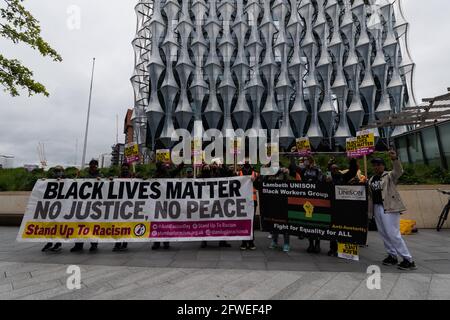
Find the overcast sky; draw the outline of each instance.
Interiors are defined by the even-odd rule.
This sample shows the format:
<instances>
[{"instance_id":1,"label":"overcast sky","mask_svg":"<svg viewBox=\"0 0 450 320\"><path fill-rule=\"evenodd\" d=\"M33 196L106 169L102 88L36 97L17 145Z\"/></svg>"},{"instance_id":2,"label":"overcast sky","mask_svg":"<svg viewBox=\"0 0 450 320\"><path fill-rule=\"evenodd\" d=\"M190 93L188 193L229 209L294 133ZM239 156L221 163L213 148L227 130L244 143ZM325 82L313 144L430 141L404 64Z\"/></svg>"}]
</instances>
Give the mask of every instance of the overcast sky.
<instances>
[{"instance_id":1,"label":"overcast sky","mask_svg":"<svg viewBox=\"0 0 450 320\"><path fill-rule=\"evenodd\" d=\"M24 46L13 46L4 40L0 40L0 50L3 55L19 59L34 71L36 79L45 84L51 96L47 98L40 96L28 97L25 91L21 97L12 98L0 90L0 155L11 155L15 157L15 166L39 163L37 148L39 142L45 143L47 160L51 165L58 164L69 165L80 164L88 98L92 56L97 58L92 105L92 112L87 159L109 152L116 139L116 115L119 115L119 141L123 141L123 120L126 110L133 104L133 93L129 80L133 70L134 55L131 43L135 33L136 23L134 7L138 0L25 0L26 6L41 23L43 35L63 57L63 63L55 63ZM404 0L405 14L410 23L410 47L412 56L417 65L415 87L417 100L445 93L450 84L450 42L448 36L450 29L450 0ZM73 22L69 12L74 4L81 10L80 29L68 28L68 21ZM75 147L78 139L78 153Z\"/></svg>"}]
</instances>

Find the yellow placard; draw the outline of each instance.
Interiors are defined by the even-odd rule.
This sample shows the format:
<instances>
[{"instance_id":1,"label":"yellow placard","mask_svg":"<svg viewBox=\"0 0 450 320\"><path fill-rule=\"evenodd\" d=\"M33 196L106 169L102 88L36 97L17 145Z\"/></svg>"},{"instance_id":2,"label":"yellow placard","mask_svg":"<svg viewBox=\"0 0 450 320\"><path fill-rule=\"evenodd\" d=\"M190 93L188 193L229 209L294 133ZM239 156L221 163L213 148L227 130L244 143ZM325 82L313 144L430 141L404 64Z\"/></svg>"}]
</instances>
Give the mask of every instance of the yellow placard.
<instances>
[{"instance_id":1,"label":"yellow placard","mask_svg":"<svg viewBox=\"0 0 450 320\"><path fill-rule=\"evenodd\" d=\"M169 149L161 149L156 151L156 161L159 162L165 163L169 163L171 160L170 154L171 154Z\"/></svg>"},{"instance_id":2,"label":"yellow placard","mask_svg":"<svg viewBox=\"0 0 450 320\"><path fill-rule=\"evenodd\" d=\"M338 257L341 258L349 260L358 261L359 261L359 246L356 244L342 243L338 243Z\"/></svg>"},{"instance_id":3,"label":"yellow placard","mask_svg":"<svg viewBox=\"0 0 450 320\"><path fill-rule=\"evenodd\" d=\"M25 227L22 236L23 239L59 239L63 240L80 239L101 239L105 240L124 239L141 239L150 237L150 222L116 222L112 223L108 222L50 222L28 222Z\"/></svg>"},{"instance_id":4,"label":"yellow placard","mask_svg":"<svg viewBox=\"0 0 450 320\"><path fill-rule=\"evenodd\" d=\"M296 144L297 152L302 154L306 155L311 153L311 146L309 138L305 137L304 138L300 138L296 139Z\"/></svg>"},{"instance_id":5,"label":"yellow placard","mask_svg":"<svg viewBox=\"0 0 450 320\"><path fill-rule=\"evenodd\" d=\"M268 143L270 144L266 144L267 152L267 156L270 157L274 154L279 153L279 145L276 143Z\"/></svg>"},{"instance_id":6,"label":"yellow placard","mask_svg":"<svg viewBox=\"0 0 450 320\"><path fill-rule=\"evenodd\" d=\"M126 145L125 146L124 151L124 155L128 163L139 161L139 147L137 143L130 143Z\"/></svg>"},{"instance_id":7,"label":"yellow placard","mask_svg":"<svg viewBox=\"0 0 450 320\"><path fill-rule=\"evenodd\" d=\"M369 149L374 149L375 147L375 136L374 132L369 130L365 130L357 133L357 148L360 149L368 148Z\"/></svg>"}]
</instances>

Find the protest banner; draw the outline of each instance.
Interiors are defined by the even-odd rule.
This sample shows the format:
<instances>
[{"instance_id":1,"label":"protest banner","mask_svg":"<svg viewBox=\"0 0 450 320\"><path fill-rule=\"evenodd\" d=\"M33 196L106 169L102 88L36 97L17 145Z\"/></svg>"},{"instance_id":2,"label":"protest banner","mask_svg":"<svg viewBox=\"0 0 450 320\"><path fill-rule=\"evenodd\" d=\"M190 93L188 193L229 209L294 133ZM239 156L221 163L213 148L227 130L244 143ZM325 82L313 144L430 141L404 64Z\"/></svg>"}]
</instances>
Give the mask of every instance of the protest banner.
<instances>
[{"instance_id":1,"label":"protest banner","mask_svg":"<svg viewBox=\"0 0 450 320\"><path fill-rule=\"evenodd\" d=\"M139 151L139 147L137 143L128 143L130 144L126 144L125 147L124 151L125 161L129 164L131 164L139 161L140 160Z\"/></svg>"},{"instance_id":2,"label":"protest banner","mask_svg":"<svg viewBox=\"0 0 450 320\"><path fill-rule=\"evenodd\" d=\"M131 179L101 180L84 179L80 180L39 180L33 190L16 240L23 242L45 242L49 241L68 242L108 242L125 241L130 242L181 241L197 241L248 240L252 239L254 203L252 199L253 186L250 177L235 177L231 178L199 179L176 179L145 180Z\"/></svg>"},{"instance_id":3,"label":"protest banner","mask_svg":"<svg viewBox=\"0 0 450 320\"><path fill-rule=\"evenodd\" d=\"M166 163L170 163L171 161L171 153L169 149L160 149L156 151L156 160L157 162Z\"/></svg>"},{"instance_id":4,"label":"protest banner","mask_svg":"<svg viewBox=\"0 0 450 320\"><path fill-rule=\"evenodd\" d=\"M310 141L308 137L302 137L304 138L300 138L296 139L296 144L297 152L300 157L305 157L310 156L312 152L311 147Z\"/></svg>"},{"instance_id":5,"label":"protest banner","mask_svg":"<svg viewBox=\"0 0 450 320\"><path fill-rule=\"evenodd\" d=\"M366 244L368 219L367 212L367 194L365 186L336 186L325 183L304 183L292 181L268 181L262 183L260 194L262 224L265 231L282 233L287 232L293 235L312 236L326 240L336 240L343 243Z\"/></svg>"}]
</instances>

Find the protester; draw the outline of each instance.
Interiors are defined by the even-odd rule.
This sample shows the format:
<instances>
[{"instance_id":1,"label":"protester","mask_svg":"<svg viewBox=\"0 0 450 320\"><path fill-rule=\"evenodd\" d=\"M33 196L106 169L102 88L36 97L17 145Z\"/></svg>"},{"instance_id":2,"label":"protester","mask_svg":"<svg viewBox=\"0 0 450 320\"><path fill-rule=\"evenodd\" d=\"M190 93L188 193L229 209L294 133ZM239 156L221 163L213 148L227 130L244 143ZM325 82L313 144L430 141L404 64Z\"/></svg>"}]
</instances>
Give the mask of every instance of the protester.
<instances>
[{"instance_id":1,"label":"protester","mask_svg":"<svg viewBox=\"0 0 450 320\"><path fill-rule=\"evenodd\" d=\"M383 262L383 265L392 266L397 265L400 270L413 270L417 269L412 257L400 233L400 215L406 210L396 186L403 173L403 169L396 152L391 150L389 153L393 166L393 171L386 171L386 165L384 160L380 158L373 159L372 163L375 174L369 181L369 214L373 214L375 218L379 233L383 240L388 256ZM403 257L403 262L398 264L398 256Z\"/></svg>"},{"instance_id":2,"label":"protester","mask_svg":"<svg viewBox=\"0 0 450 320\"><path fill-rule=\"evenodd\" d=\"M349 169L341 171L335 161L329 161L329 169L331 176L331 181L335 185L349 185L364 184L364 180L362 176L356 159L350 159L349 165ZM329 256L338 257L338 242L335 240L330 240L330 249L328 253Z\"/></svg>"},{"instance_id":3,"label":"protester","mask_svg":"<svg viewBox=\"0 0 450 320\"><path fill-rule=\"evenodd\" d=\"M61 251L62 249L62 244L58 242L59 243L52 244L54 243L50 242L46 244L42 250L42 252L46 252L49 251L57 253ZM59 181L65 179L65 172L63 167L62 166L58 166L54 168L53 173L51 178L53 179L57 179Z\"/></svg>"},{"instance_id":4,"label":"protester","mask_svg":"<svg viewBox=\"0 0 450 320\"><path fill-rule=\"evenodd\" d=\"M102 177L98 167L99 164L97 160L94 159L90 161L89 166L87 178L92 179L96 179L100 180ZM75 243L75 247L71 248L70 252L79 252L83 251L84 247L84 243ZM98 243L93 243L92 241L89 251L92 252L96 252L98 249Z\"/></svg>"},{"instance_id":5,"label":"protester","mask_svg":"<svg viewBox=\"0 0 450 320\"><path fill-rule=\"evenodd\" d=\"M271 176L266 176L262 177L261 182L280 180L283 181L289 180L290 170L285 168L281 168L275 175ZM283 241L284 239L282 250L287 253L290 252L290 235L288 231L284 232L283 233ZM277 231L275 230L271 232L271 237L272 241L270 246L268 247L271 249L278 249L278 242L279 234L281 234ZM260 188L262 185L261 183Z\"/></svg>"},{"instance_id":6,"label":"protester","mask_svg":"<svg viewBox=\"0 0 450 320\"><path fill-rule=\"evenodd\" d=\"M130 172L130 167L128 163L123 163L121 167L121 170L119 176L120 179L130 179L133 177L131 171ZM128 243L126 242L116 242L113 249L113 252L119 252L126 251L128 248Z\"/></svg>"},{"instance_id":7,"label":"protester","mask_svg":"<svg viewBox=\"0 0 450 320\"><path fill-rule=\"evenodd\" d=\"M258 203L257 198L257 190L255 187L255 183L257 183L258 175L258 174L249 163L247 160L239 173L239 176L251 176L251 179L254 184L253 192L254 210L254 215L256 215L256 211ZM243 241L240 247L241 250L256 250L256 247L254 243L254 236L253 234L253 239L249 241Z\"/></svg>"},{"instance_id":8,"label":"protester","mask_svg":"<svg viewBox=\"0 0 450 320\"><path fill-rule=\"evenodd\" d=\"M323 182L324 178L321 169L315 165L314 157L308 156L304 162L302 167L300 171L301 177L301 181L307 183L316 183ZM308 236L309 244L307 251L309 253L315 253L317 254L321 252L320 239L315 236Z\"/></svg>"},{"instance_id":9,"label":"protester","mask_svg":"<svg viewBox=\"0 0 450 320\"><path fill-rule=\"evenodd\" d=\"M153 176L154 179L164 179L173 178L179 175L182 171L184 167L184 163L182 163L174 169L172 169L170 164L168 163L157 162L156 165L156 170L154 175ZM152 246L152 250L159 250L161 246L161 242L154 242ZM170 243L168 242L164 242L162 247L166 250L170 249Z\"/></svg>"},{"instance_id":10,"label":"protester","mask_svg":"<svg viewBox=\"0 0 450 320\"><path fill-rule=\"evenodd\" d=\"M230 173L227 167L223 166L219 163L215 162L213 162L211 166L207 165L204 166L202 172L201 177L202 179L217 178L226 177L230 177L232 176L232 172ZM226 241L220 241L219 243L219 247L225 248L229 248L232 246ZM202 249L207 248L208 244L208 242L206 241L202 241L201 246Z\"/></svg>"}]
</instances>

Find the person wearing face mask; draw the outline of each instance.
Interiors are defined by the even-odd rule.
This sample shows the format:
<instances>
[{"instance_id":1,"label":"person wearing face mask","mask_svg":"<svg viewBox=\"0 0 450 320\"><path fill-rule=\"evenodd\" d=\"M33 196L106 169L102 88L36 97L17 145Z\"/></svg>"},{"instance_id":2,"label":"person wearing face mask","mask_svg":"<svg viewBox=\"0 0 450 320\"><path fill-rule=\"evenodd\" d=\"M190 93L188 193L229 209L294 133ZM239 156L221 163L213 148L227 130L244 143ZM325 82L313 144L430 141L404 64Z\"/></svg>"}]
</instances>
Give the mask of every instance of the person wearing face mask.
<instances>
[{"instance_id":1,"label":"person wearing face mask","mask_svg":"<svg viewBox=\"0 0 450 320\"><path fill-rule=\"evenodd\" d=\"M312 156L308 156L304 161L300 173L301 177L301 181L307 183L318 183L324 181L324 177L321 170L315 164L314 158ZM315 253L317 254L321 252L320 239L314 236L309 236L308 238L309 242L309 246L307 250L308 253Z\"/></svg>"},{"instance_id":2,"label":"person wearing face mask","mask_svg":"<svg viewBox=\"0 0 450 320\"><path fill-rule=\"evenodd\" d=\"M56 253L60 252L62 249L62 244L58 242L59 243L54 243L50 242L45 245L41 251L44 252L50 251ZM52 179L55 179L59 181L65 179L65 171L63 167L62 166L58 166L54 168L52 176Z\"/></svg>"},{"instance_id":3,"label":"person wearing face mask","mask_svg":"<svg viewBox=\"0 0 450 320\"><path fill-rule=\"evenodd\" d=\"M89 179L95 179L100 180L102 177L98 167L99 164L97 160L94 159L90 161L89 166L87 177ZM84 245L84 243L75 243L75 247L71 248L70 252L79 252L83 251ZM96 252L98 249L98 243L91 243L91 246L89 250L91 252Z\"/></svg>"},{"instance_id":4,"label":"person wearing face mask","mask_svg":"<svg viewBox=\"0 0 450 320\"><path fill-rule=\"evenodd\" d=\"M382 263L387 266L393 266L397 265L400 270L413 270L417 269L412 257L400 232L400 215L406 210L396 186L403 173L403 169L395 151L391 150L389 154L392 161L393 167L392 171L386 171L386 164L384 160L380 158L373 159L372 163L375 174L369 181L369 215L373 215L377 224L378 232L382 238L388 255ZM403 257L403 262L398 264L398 257Z\"/></svg>"},{"instance_id":5,"label":"person wearing face mask","mask_svg":"<svg viewBox=\"0 0 450 320\"><path fill-rule=\"evenodd\" d=\"M128 163L123 163L121 167L121 169L119 177L121 179L129 179L133 178L132 174L130 170L130 167ZM116 242L113 249L113 252L119 252L126 251L128 248L128 243L126 242Z\"/></svg>"}]
</instances>

